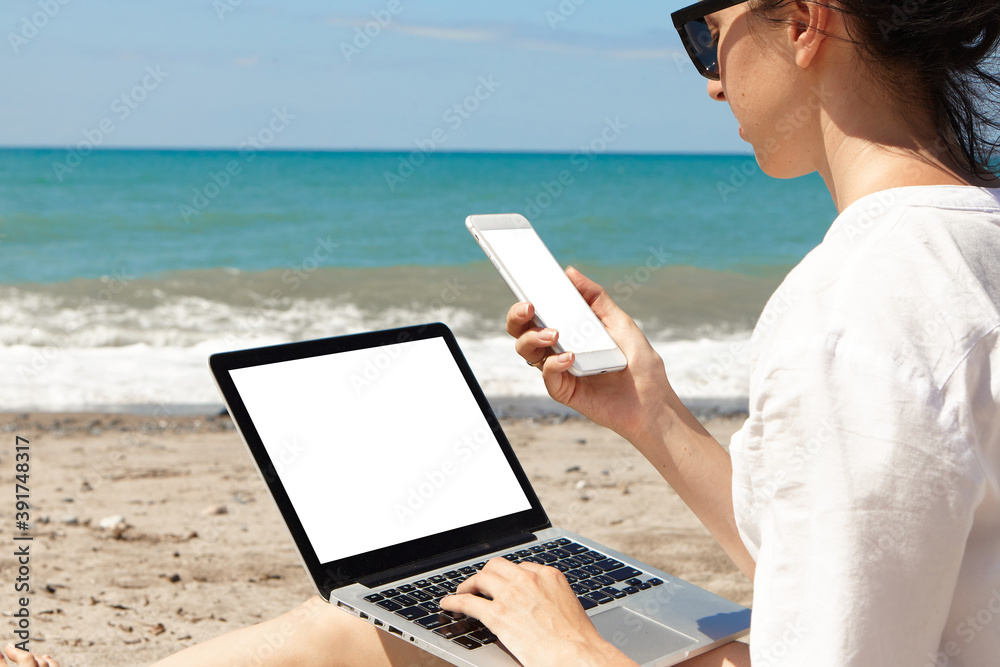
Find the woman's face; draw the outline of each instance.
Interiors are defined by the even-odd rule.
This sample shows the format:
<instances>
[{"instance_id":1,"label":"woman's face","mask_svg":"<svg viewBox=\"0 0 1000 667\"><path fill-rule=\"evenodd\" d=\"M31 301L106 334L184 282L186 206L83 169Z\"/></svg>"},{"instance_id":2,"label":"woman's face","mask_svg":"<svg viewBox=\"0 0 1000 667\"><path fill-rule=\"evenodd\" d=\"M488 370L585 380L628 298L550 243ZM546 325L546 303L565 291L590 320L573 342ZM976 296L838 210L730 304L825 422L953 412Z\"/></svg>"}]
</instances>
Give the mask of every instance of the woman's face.
<instances>
[{"instance_id":1,"label":"woman's face","mask_svg":"<svg viewBox=\"0 0 1000 667\"><path fill-rule=\"evenodd\" d=\"M811 104L801 71L795 64L788 26L773 27L756 23L744 3L706 16L706 22L718 41L720 80L708 82L708 94L714 99L727 102L740 125L740 136L752 145L758 162L764 172L777 178L791 178L814 171L816 167L812 164L809 138L815 127L817 101Z\"/></svg>"}]
</instances>

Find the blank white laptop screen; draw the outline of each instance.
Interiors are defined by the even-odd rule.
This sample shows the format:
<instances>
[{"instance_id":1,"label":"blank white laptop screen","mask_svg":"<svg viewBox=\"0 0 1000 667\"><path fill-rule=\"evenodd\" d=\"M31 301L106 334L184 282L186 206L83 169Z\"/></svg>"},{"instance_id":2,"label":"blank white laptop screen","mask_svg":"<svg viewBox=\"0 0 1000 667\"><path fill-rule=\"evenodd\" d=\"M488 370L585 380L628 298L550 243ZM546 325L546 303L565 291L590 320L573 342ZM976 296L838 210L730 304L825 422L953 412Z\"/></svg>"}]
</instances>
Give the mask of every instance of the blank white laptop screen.
<instances>
[{"instance_id":1,"label":"blank white laptop screen","mask_svg":"<svg viewBox=\"0 0 1000 667\"><path fill-rule=\"evenodd\" d=\"M231 370L230 374L321 564L529 509L530 505L443 338L428 339Z\"/></svg>"}]
</instances>

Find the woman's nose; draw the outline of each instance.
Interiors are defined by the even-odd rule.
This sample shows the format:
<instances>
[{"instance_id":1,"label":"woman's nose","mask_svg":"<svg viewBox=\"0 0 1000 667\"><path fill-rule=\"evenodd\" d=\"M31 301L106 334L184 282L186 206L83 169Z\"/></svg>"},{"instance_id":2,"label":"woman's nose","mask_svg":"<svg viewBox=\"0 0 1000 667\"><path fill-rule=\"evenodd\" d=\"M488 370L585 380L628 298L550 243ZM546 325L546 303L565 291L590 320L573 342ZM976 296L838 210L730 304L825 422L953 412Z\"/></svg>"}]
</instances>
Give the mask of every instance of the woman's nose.
<instances>
[{"instance_id":1,"label":"woman's nose","mask_svg":"<svg viewBox=\"0 0 1000 667\"><path fill-rule=\"evenodd\" d=\"M707 86L707 93L713 100L722 102L726 100L720 80L709 80Z\"/></svg>"}]
</instances>

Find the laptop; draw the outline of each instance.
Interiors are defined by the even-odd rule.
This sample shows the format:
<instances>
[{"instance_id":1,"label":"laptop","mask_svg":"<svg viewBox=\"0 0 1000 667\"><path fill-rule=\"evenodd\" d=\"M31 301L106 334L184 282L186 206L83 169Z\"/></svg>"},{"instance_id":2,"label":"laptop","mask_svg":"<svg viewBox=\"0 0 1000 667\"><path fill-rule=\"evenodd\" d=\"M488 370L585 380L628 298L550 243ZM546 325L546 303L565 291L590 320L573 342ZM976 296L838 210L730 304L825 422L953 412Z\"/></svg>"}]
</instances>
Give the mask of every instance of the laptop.
<instances>
[{"instance_id":1,"label":"laptop","mask_svg":"<svg viewBox=\"0 0 1000 667\"><path fill-rule=\"evenodd\" d=\"M456 665L499 667L519 664L491 632L475 619L443 611L437 603L493 557L547 564L562 570L601 634L641 665L672 665L748 633L750 610L587 538L552 526L449 328L441 323L423 325L214 354L209 364L232 417L284 519L307 572L320 595L330 603Z\"/></svg>"}]
</instances>

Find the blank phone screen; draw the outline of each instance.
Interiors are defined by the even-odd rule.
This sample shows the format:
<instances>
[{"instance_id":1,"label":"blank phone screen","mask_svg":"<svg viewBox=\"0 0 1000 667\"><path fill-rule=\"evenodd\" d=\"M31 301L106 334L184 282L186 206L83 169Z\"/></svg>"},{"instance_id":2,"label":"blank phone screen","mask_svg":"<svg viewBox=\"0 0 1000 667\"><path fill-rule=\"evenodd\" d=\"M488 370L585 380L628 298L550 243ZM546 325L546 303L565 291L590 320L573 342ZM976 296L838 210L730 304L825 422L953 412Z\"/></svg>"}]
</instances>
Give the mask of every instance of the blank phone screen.
<instances>
[{"instance_id":1,"label":"blank phone screen","mask_svg":"<svg viewBox=\"0 0 1000 667\"><path fill-rule=\"evenodd\" d=\"M534 305L536 316L543 326L555 329L559 332L559 342L565 350L581 353L612 349L617 346L600 321L532 228L517 229L482 230L478 232L490 246L495 257L527 299Z\"/></svg>"}]
</instances>

